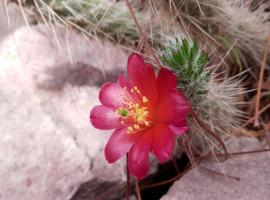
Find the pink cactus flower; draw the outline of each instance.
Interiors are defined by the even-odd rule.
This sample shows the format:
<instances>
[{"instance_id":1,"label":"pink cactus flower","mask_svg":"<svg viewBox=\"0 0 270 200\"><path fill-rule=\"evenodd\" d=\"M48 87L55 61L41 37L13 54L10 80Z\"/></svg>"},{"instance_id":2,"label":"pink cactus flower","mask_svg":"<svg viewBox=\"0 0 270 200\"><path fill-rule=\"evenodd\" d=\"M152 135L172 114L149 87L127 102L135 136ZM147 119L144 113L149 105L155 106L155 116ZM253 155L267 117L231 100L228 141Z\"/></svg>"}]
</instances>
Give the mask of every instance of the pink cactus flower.
<instances>
[{"instance_id":1,"label":"pink cactus flower","mask_svg":"<svg viewBox=\"0 0 270 200\"><path fill-rule=\"evenodd\" d=\"M177 83L176 77L174 73L167 69L163 68L159 70L157 78L152 65L145 63L143 59L140 55L134 53L129 57L127 66L128 80L119 75L117 83L106 83L100 88L99 99L102 105L95 106L91 111L90 118L92 125L96 128L104 130L115 129L109 139L105 149L105 157L109 163L113 163L123 156L128 154L128 167L131 174L140 179L147 175L149 166L149 153L153 153L161 163L167 161L171 156L174 148L175 138L180 135L184 134L187 130L187 117L190 107L186 98L181 92L176 89Z\"/></svg>"}]
</instances>

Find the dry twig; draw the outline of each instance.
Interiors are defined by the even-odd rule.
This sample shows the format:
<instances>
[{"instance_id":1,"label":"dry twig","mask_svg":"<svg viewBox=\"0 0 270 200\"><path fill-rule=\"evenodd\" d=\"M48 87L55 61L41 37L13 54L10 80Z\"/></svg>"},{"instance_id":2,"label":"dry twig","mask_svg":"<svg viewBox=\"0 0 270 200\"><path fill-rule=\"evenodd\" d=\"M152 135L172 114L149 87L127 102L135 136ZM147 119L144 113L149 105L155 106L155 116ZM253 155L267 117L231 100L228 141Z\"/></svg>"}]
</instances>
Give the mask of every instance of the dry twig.
<instances>
[{"instance_id":1,"label":"dry twig","mask_svg":"<svg viewBox=\"0 0 270 200\"><path fill-rule=\"evenodd\" d=\"M259 127L259 115L260 101L262 85L263 81L264 73L267 61L267 57L269 52L270 46L270 34L269 34L265 50L261 67L260 69L259 80L257 91L256 98L255 110L254 121L254 125L255 127Z\"/></svg>"}]
</instances>

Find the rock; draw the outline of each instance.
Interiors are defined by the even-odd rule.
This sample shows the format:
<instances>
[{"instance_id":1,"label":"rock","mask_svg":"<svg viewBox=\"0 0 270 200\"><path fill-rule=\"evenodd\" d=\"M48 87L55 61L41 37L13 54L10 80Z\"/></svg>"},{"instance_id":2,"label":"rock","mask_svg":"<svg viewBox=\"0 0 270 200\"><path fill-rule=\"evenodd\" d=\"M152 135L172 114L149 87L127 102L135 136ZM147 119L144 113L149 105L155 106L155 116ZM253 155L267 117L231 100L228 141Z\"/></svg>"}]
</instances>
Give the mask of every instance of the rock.
<instances>
[{"instance_id":1,"label":"rock","mask_svg":"<svg viewBox=\"0 0 270 200\"><path fill-rule=\"evenodd\" d=\"M91 41L71 31L54 27L54 31L45 26L34 26L30 28L21 28L2 41L0 48L0 115L1 119L0 130L0 189L0 199L11 200L25 199L46 200L69 200L83 182L89 181L93 187L102 182L108 184L123 183L125 179L125 159L111 165L104 160L103 149L111 131L104 132L94 129L89 122L89 112L92 107L98 104L98 87L106 80L114 80L117 73L125 67L127 59L126 53L108 43L101 44L97 41Z\"/></svg>"},{"instance_id":2,"label":"rock","mask_svg":"<svg viewBox=\"0 0 270 200\"><path fill-rule=\"evenodd\" d=\"M4 0L1 0L0 3L0 28L1 26L0 33L0 41L6 37L6 36L20 27L25 25L27 24L20 10L19 6L18 6L14 3L9 2L6 5Z\"/></svg>"},{"instance_id":3,"label":"rock","mask_svg":"<svg viewBox=\"0 0 270 200\"><path fill-rule=\"evenodd\" d=\"M252 200L256 199L265 200L269 200L270 196L270 172L269 168L270 164L270 152L262 152L264 153L247 154L243 155L233 156L223 163L218 163L210 161L204 161L197 168L192 170L185 175L172 186L166 195L161 198L163 200L173 200L177 199L186 200L207 200L211 199L234 200ZM234 141L229 146L229 152L234 152L258 150L263 148L257 140L243 137ZM240 180L236 180L232 178L222 176L209 172L209 170L204 170L206 168L235 177L240 178Z\"/></svg>"},{"instance_id":4,"label":"rock","mask_svg":"<svg viewBox=\"0 0 270 200\"><path fill-rule=\"evenodd\" d=\"M0 155L1 159L0 164L1 169L0 174L1 178L0 183L0 195L4 200L35 199L39 200L52 199L68 199L75 192L77 188L82 182L86 181L90 163L82 149L77 147L72 137L68 137L65 129L60 129L57 123L53 121L49 115L44 114L38 99L31 97L26 90L18 92L9 87L10 90L5 91L1 87L1 111L0 115L1 119L1 137L0 144L1 148ZM22 89L17 86L17 90ZM1 86L3 84L1 78Z\"/></svg>"}]
</instances>

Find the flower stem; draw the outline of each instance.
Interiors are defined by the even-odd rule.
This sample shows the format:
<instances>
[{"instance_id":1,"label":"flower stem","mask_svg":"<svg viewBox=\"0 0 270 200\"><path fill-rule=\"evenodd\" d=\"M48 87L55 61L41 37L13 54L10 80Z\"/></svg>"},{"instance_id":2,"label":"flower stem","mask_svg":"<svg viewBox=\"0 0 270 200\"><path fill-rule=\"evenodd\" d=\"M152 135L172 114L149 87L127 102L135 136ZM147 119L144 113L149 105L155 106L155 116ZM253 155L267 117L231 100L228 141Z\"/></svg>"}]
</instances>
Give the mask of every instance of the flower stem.
<instances>
[{"instance_id":1,"label":"flower stem","mask_svg":"<svg viewBox=\"0 0 270 200\"><path fill-rule=\"evenodd\" d=\"M136 184L135 182L136 186L136 192L137 200L141 200L140 188L139 184L139 180L136 180Z\"/></svg>"},{"instance_id":2,"label":"flower stem","mask_svg":"<svg viewBox=\"0 0 270 200\"><path fill-rule=\"evenodd\" d=\"M126 179L127 177L126 182L126 200L129 200L130 192L129 190L130 186L130 176L128 166L128 153L126 156Z\"/></svg>"}]
</instances>

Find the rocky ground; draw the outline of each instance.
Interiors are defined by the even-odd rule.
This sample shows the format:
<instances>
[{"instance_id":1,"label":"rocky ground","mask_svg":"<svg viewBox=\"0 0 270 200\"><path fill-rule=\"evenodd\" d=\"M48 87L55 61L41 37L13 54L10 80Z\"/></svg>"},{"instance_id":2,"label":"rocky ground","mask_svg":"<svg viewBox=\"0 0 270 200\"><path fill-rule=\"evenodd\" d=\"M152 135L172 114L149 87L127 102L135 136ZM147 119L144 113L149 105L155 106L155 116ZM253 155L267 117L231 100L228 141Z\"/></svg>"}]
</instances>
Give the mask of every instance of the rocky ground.
<instances>
[{"instance_id":1,"label":"rocky ground","mask_svg":"<svg viewBox=\"0 0 270 200\"><path fill-rule=\"evenodd\" d=\"M161 198L163 200L174 200L178 199L185 200L207 200L211 199L234 200L256 200L254 199L267 200L270 198L270 172L269 168L270 162L270 152L262 153L239 155L232 156L226 161L222 163L217 163L215 160L211 161L204 161L196 168L189 172L179 180L175 182L166 195ZM242 137L232 142L228 147L228 152L242 152L262 149L263 147L261 143L255 139ZM214 173L218 172L225 175L224 177L219 174Z\"/></svg>"},{"instance_id":2,"label":"rocky ground","mask_svg":"<svg viewBox=\"0 0 270 200\"><path fill-rule=\"evenodd\" d=\"M0 92L1 140L0 163L1 167L0 174L1 178L0 185L0 199L38 199L43 200L60 199L70 199L82 183L93 181L92 187L96 187L97 183L107 184L107 186L121 187L121 183L125 180L125 164L121 161L114 165L108 165L104 159L103 148L108 138L108 133L94 129L89 122L89 110L98 103L98 87L106 80L115 80L116 74L126 65L127 54L109 44L104 44L94 41L90 41L76 34L63 29L58 29L53 32L47 26L18 28L12 35L3 34L0 47L0 82L2 86ZM101 195L97 190L93 195Z\"/></svg>"}]
</instances>

